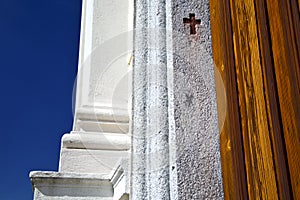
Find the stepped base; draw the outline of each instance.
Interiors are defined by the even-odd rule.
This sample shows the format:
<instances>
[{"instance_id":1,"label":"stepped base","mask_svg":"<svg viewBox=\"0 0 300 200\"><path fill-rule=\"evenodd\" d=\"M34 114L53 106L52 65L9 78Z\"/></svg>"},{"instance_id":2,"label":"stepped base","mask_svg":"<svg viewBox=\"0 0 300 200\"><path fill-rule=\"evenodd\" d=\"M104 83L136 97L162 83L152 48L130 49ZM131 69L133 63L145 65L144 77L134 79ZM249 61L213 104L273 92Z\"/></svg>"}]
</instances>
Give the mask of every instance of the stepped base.
<instances>
[{"instance_id":1,"label":"stepped base","mask_svg":"<svg viewBox=\"0 0 300 200\"><path fill-rule=\"evenodd\" d=\"M47 172L35 171L30 173L30 177L33 187L35 200L113 200L113 186L110 181L109 176L105 175L95 174L85 174L69 173L51 172Z\"/></svg>"},{"instance_id":2,"label":"stepped base","mask_svg":"<svg viewBox=\"0 0 300 200\"><path fill-rule=\"evenodd\" d=\"M118 162L112 174L108 175L106 174L76 173L37 171L30 172L30 178L32 185L34 193L34 200L129 200L129 171L128 160L126 159Z\"/></svg>"},{"instance_id":3,"label":"stepped base","mask_svg":"<svg viewBox=\"0 0 300 200\"><path fill-rule=\"evenodd\" d=\"M67 173L94 173L105 174L109 175L117 169L114 169L119 161L123 159L127 159L129 157L130 145L130 140L128 134L104 133L73 132L70 134L65 134L62 139L62 146L61 150L59 171Z\"/></svg>"},{"instance_id":4,"label":"stepped base","mask_svg":"<svg viewBox=\"0 0 300 200\"><path fill-rule=\"evenodd\" d=\"M100 150L78 149L71 149L63 148L61 151L61 158L59 170L60 172L83 173L98 173L110 175L115 169L117 163L121 160L129 157L129 151L116 151Z\"/></svg>"}]
</instances>

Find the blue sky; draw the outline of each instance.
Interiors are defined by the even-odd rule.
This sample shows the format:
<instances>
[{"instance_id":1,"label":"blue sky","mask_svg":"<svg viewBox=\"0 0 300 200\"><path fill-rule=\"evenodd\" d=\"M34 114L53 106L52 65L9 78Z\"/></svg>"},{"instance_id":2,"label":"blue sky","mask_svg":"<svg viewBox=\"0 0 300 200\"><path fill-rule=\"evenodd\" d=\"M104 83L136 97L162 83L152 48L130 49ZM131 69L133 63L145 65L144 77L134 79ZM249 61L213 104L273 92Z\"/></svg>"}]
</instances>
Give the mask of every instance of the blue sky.
<instances>
[{"instance_id":1,"label":"blue sky","mask_svg":"<svg viewBox=\"0 0 300 200\"><path fill-rule=\"evenodd\" d=\"M81 0L0 0L0 88L1 96L0 100L1 106L0 122L1 128L1 160L0 169L1 175L0 200L15 200L32 199L32 193L30 181L28 175L31 170L48 170L57 171L59 157L60 139L63 134L70 131L72 126L72 90L76 76L79 42L81 7Z\"/></svg>"}]
</instances>

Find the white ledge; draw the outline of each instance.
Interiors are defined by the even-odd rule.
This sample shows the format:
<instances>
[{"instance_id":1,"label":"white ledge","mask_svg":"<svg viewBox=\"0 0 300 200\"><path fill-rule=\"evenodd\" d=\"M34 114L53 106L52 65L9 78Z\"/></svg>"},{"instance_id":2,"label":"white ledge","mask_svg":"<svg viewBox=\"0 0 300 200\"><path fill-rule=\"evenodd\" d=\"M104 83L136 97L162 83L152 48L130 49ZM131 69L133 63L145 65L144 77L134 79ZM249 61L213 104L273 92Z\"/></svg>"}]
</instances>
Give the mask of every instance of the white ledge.
<instances>
[{"instance_id":1,"label":"white ledge","mask_svg":"<svg viewBox=\"0 0 300 200\"><path fill-rule=\"evenodd\" d=\"M86 174L72 173L52 172L32 171L29 176L31 180L32 186L34 193L34 199L39 200L45 199L54 200L58 199L71 200L75 199L82 200L93 200L95 199L112 200L113 196L113 188L109 178L107 175L99 174Z\"/></svg>"},{"instance_id":2,"label":"white ledge","mask_svg":"<svg viewBox=\"0 0 300 200\"><path fill-rule=\"evenodd\" d=\"M63 179L88 179L105 180L110 180L110 176L106 174L98 174L80 173L68 173L62 172L44 171L31 171L29 174L30 179L37 179L41 178L42 179L46 178Z\"/></svg>"},{"instance_id":3,"label":"white ledge","mask_svg":"<svg viewBox=\"0 0 300 200\"><path fill-rule=\"evenodd\" d=\"M130 148L130 136L126 134L110 133L85 133L73 132L70 134L65 134L62 138L62 144L63 148L78 149L85 149L104 150L129 150Z\"/></svg>"},{"instance_id":4,"label":"white ledge","mask_svg":"<svg viewBox=\"0 0 300 200\"><path fill-rule=\"evenodd\" d=\"M75 116L76 119L86 121L84 120L99 121L117 122L128 123L129 121L129 114L127 109L116 108L106 107L80 107L82 108L77 108Z\"/></svg>"},{"instance_id":5,"label":"white ledge","mask_svg":"<svg viewBox=\"0 0 300 200\"><path fill-rule=\"evenodd\" d=\"M128 133L129 129L129 124L127 121L126 123L120 122L113 122L101 121L83 120L75 120L76 125L75 128L76 131L93 132L104 132L121 133L125 134Z\"/></svg>"}]
</instances>

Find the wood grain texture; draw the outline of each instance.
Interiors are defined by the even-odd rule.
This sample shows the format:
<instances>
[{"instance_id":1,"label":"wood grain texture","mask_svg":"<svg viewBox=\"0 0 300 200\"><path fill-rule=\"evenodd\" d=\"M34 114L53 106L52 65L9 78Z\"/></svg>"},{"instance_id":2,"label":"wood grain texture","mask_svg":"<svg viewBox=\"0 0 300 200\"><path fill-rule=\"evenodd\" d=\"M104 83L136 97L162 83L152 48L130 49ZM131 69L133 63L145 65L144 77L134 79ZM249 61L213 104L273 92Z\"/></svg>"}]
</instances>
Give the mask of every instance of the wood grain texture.
<instances>
[{"instance_id":1,"label":"wood grain texture","mask_svg":"<svg viewBox=\"0 0 300 200\"><path fill-rule=\"evenodd\" d=\"M300 199L299 181L300 127L300 92L299 42L300 38L299 31L299 1L295 0L282 1L278 0L211 0L211 21L214 59L216 64L216 69L220 72L225 85L227 104L227 113L225 123L221 133L221 151L225 199ZM217 98L221 97L217 90ZM218 104L223 101L218 100Z\"/></svg>"},{"instance_id":2,"label":"wood grain texture","mask_svg":"<svg viewBox=\"0 0 300 200\"><path fill-rule=\"evenodd\" d=\"M244 160L241 126L239 118L238 96L237 93L236 76L234 67L235 63L233 50L233 44L231 34L230 5L228 1L218 0L210 0L212 30L214 59L217 68L221 74L225 85L227 100L227 110L228 110L223 129L221 131L221 151L224 188L225 198L228 199L248 199L247 185L245 169L245 158ZM225 32L229 34L224 34Z\"/></svg>"},{"instance_id":3,"label":"wood grain texture","mask_svg":"<svg viewBox=\"0 0 300 200\"><path fill-rule=\"evenodd\" d=\"M271 139L274 162L276 175L276 180L278 191L278 195L280 199L291 199L291 193L290 188L291 188L288 169L285 147L281 120L281 116L278 97L274 66L273 61L272 47L270 35L268 15L265 1L255 0L255 7L257 15L257 22L259 39L260 43L261 63L263 71L264 82L264 86L266 89L266 101L268 113L268 118L269 130Z\"/></svg>"},{"instance_id":4,"label":"wood grain texture","mask_svg":"<svg viewBox=\"0 0 300 200\"><path fill-rule=\"evenodd\" d=\"M272 157L272 154L267 121L267 116L264 93L262 70L260 62L259 45L256 24L256 18L254 6L254 2L251 0L246 0L242 1L231 1L231 15L233 26L234 49L236 64L236 69L239 97L239 102L244 142L247 175L247 183L253 187L248 187L249 199L277 199L277 191L275 175Z\"/></svg>"},{"instance_id":5,"label":"wood grain texture","mask_svg":"<svg viewBox=\"0 0 300 200\"><path fill-rule=\"evenodd\" d=\"M299 167L300 159L299 157L300 151L300 90L299 45L300 34L299 33L299 12L294 10L296 1L267 0L267 6L269 18L274 64L280 107L283 125L284 136L287 154L289 169L291 180L294 199L300 199L300 172Z\"/></svg>"}]
</instances>

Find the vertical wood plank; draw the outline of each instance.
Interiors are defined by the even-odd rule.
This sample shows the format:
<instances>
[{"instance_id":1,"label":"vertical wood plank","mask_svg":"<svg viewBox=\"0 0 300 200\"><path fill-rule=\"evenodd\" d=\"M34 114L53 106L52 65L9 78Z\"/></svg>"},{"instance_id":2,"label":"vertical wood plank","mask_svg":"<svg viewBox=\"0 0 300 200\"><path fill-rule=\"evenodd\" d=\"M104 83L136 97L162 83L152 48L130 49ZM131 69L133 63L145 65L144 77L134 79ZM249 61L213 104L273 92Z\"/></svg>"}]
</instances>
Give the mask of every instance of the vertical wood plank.
<instances>
[{"instance_id":1,"label":"vertical wood plank","mask_svg":"<svg viewBox=\"0 0 300 200\"><path fill-rule=\"evenodd\" d=\"M248 199L247 185L242 140L241 127L239 116L239 112L237 91L235 69L235 64L233 50L233 44L231 34L232 30L231 29L230 10L229 1L217 0L211 0L210 4L212 29L213 49L214 60L217 68L221 73L225 86L227 101L227 110L228 110L223 129L220 137L221 143L222 170L225 199ZM229 34L224 34L225 32Z\"/></svg>"},{"instance_id":2,"label":"vertical wood plank","mask_svg":"<svg viewBox=\"0 0 300 200\"><path fill-rule=\"evenodd\" d=\"M300 199L300 173L299 166L300 160L299 156L300 152L300 94L299 49L299 12L296 13L290 4L295 5L295 1L267 0L267 6L269 18L273 54L274 56L274 64L277 84L281 115L282 116L285 144L287 153L289 170L294 199Z\"/></svg>"},{"instance_id":3,"label":"vertical wood plank","mask_svg":"<svg viewBox=\"0 0 300 200\"><path fill-rule=\"evenodd\" d=\"M299 177L300 131L300 51L300 43L299 0L246 0L242 1L234 0L211 0L211 16L213 47L214 60L217 68L220 72L225 85L227 102L227 114L224 127L221 131L221 151L225 199L300 199ZM218 99L222 96L217 94Z\"/></svg>"},{"instance_id":4,"label":"vertical wood plank","mask_svg":"<svg viewBox=\"0 0 300 200\"><path fill-rule=\"evenodd\" d=\"M261 63L263 71L264 85L266 89L266 94L265 94L268 113L268 118L269 128L272 146L276 176L276 180L278 191L278 197L281 199L291 199L291 195L290 188L291 188L289 175L286 155L284 139L282 134L283 132L281 117L278 98L277 87L274 67L273 60L272 47L270 35L268 14L266 9L266 2L263 0L255 0L255 7L257 15L257 22L260 47L261 57Z\"/></svg>"},{"instance_id":5,"label":"vertical wood plank","mask_svg":"<svg viewBox=\"0 0 300 200\"><path fill-rule=\"evenodd\" d=\"M243 132L246 165L248 185L249 199L277 199L277 190L272 155L267 118L266 106L265 103L263 79L260 59L259 44L256 25L256 16L254 6L254 2L251 0L237 1L231 0L231 12L233 27L234 48L236 64L236 71L238 83L239 101L241 112L241 117Z\"/></svg>"},{"instance_id":6,"label":"vertical wood plank","mask_svg":"<svg viewBox=\"0 0 300 200\"><path fill-rule=\"evenodd\" d=\"M223 128L220 131L220 145L222 170L222 174L224 194L225 199L234 199L234 192L235 188L233 184L233 175L232 154L230 140L230 136L228 132L229 128L228 116L226 116ZM223 82L225 82L224 63L224 55L223 51L226 51L224 41L221 34L216 34L220 33L221 19L223 19L221 11L221 6L217 0L211 0L210 3L211 17L211 21L212 33L216 33L214 34L212 35L213 41L213 50L215 65L215 70L216 70L215 74L220 73ZM220 89L216 83L218 111L219 110L220 98Z\"/></svg>"}]
</instances>

